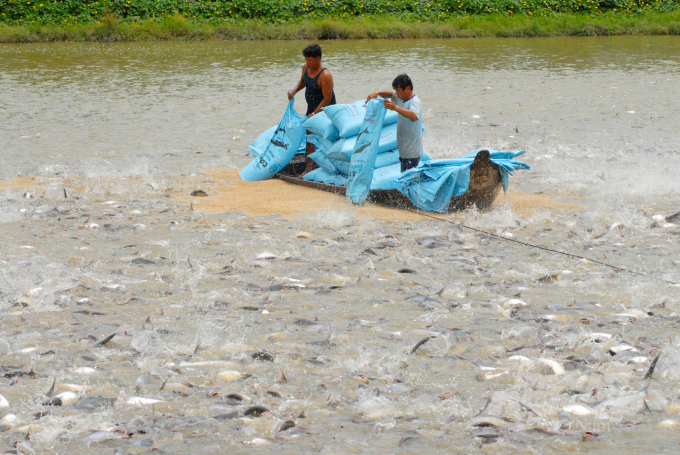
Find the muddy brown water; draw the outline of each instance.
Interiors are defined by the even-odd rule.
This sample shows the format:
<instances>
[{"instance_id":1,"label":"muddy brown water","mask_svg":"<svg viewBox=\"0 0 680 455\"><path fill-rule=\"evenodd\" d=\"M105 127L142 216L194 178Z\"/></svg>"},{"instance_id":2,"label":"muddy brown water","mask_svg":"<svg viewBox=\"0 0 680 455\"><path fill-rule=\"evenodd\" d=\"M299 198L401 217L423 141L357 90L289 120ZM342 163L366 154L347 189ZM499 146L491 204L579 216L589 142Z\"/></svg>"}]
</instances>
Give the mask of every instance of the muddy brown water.
<instances>
[{"instance_id":1,"label":"muddy brown water","mask_svg":"<svg viewBox=\"0 0 680 455\"><path fill-rule=\"evenodd\" d=\"M348 453L486 452L559 454L576 451L638 453L676 449L680 407L679 286L680 220L662 218L680 211L678 101L680 41L677 37L367 41L322 43L326 62L333 72L338 102L350 102L387 87L397 73L408 72L425 107L425 149L436 158L455 157L476 148L523 149L531 171L518 171L511 181L508 198L500 198L492 211L449 215L446 219L515 240L535 243L637 272L632 274L583 259L533 249L453 224L377 209L359 209L337 198L290 190L296 200L286 208L280 181L271 185L271 205L266 201L267 184L241 185L231 171L248 163L246 147L258 134L277 122L300 72L302 42L249 42L2 45L0 53L0 407L0 451L28 444L38 453L219 453L223 452ZM64 406L43 405L56 375L55 395L66 391ZM654 358L661 353L650 384L645 377ZM250 407L259 404L272 411L259 417ZM117 335L103 347L95 344L116 331ZM287 419L296 426L276 432ZM202 188L208 197L188 196Z\"/></svg>"}]
</instances>

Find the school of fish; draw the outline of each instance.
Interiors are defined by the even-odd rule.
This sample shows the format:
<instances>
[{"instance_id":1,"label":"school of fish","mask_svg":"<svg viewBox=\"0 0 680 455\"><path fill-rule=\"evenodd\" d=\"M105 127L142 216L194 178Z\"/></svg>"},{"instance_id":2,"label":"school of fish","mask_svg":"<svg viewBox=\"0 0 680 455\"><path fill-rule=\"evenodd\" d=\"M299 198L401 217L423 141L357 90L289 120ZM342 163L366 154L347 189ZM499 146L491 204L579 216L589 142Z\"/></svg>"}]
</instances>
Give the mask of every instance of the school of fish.
<instances>
[{"instance_id":1,"label":"school of fish","mask_svg":"<svg viewBox=\"0 0 680 455\"><path fill-rule=\"evenodd\" d=\"M614 224L609 214L543 212L522 217L501 206L488 213L469 212L449 221L386 221L357 218L350 212L324 212L284 224L276 217L250 217L235 213L209 215L163 196L171 177L141 199L121 190L114 201L105 194L60 188L58 176L43 180L49 191L35 195L7 192L3 208L23 214L20 220L2 225L0 312L3 321L0 342L0 453L207 453L224 451L285 450L337 453L370 451L475 450L567 452L586 444L606 450L608 440L632 437L643 428L667 429L680 426L680 351L677 277L680 237L676 217L639 211ZM532 242L645 271L644 277L510 242L503 238ZM469 224L489 234L467 230Z\"/></svg>"}]
</instances>

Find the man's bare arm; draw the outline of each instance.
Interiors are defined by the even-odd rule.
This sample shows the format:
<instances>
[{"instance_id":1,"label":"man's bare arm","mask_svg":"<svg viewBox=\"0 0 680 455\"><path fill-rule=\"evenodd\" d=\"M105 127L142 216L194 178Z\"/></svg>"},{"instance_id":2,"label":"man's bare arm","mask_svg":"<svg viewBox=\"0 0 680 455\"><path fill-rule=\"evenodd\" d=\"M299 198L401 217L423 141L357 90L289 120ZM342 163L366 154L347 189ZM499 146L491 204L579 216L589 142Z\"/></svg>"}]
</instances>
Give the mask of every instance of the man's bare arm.
<instances>
[{"instance_id":1,"label":"man's bare arm","mask_svg":"<svg viewBox=\"0 0 680 455\"><path fill-rule=\"evenodd\" d=\"M294 97L296 93L297 93L304 88L304 75L307 68L307 64L304 64L302 70L302 74L300 79L297 84L292 91L287 92L288 98L290 100Z\"/></svg>"}]
</instances>

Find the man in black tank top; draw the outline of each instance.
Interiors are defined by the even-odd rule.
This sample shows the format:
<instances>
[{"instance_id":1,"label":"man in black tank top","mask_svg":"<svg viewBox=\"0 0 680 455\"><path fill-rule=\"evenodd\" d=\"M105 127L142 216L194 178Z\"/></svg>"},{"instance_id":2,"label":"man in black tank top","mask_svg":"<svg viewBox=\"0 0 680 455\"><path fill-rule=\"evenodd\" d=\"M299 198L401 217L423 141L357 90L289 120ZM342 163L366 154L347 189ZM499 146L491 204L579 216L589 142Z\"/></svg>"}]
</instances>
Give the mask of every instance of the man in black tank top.
<instances>
[{"instance_id":1,"label":"man in black tank top","mask_svg":"<svg viewBox=\"0 0 680 455\"><path fill-rule=\"evenodd\" d=\"M302 76L293 90L287 93L289 100L304 87L305 89L305 96L308 106L306 114L308 118L321 112L322 108L329 105L336 104L333 80L330 70L321 63L322 52L321 47L317 44L307 46L302 52L306 62L302 70ZM313 162L309 157L310 154L315 152L315 145L307 143L306 149L307 163L307 168L300 178L313 169Z\"/></svg>"}]
</instances>

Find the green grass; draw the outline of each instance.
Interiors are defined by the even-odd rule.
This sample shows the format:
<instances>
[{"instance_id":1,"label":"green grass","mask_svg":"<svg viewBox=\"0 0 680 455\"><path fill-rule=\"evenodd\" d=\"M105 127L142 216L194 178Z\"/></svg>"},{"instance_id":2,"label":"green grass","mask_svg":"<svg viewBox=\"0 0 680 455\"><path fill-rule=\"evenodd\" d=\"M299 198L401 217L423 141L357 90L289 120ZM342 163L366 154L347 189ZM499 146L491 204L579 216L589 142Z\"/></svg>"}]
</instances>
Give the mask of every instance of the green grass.
<instances>
[{"instance_id":1,"label":"green grass","mask_svg":"<svg viewBox=\"0 0 680 455\"><path fill-rule=\"evenodd\" d=\"M653 35L680 35L680 10L667 13L650 12L633 15L606 13L594 17L584 14L564 14L548 17L529 17L522 15L509 16L497 14L450 18L438 21L404 21L389 17L374 17L362 19L335 19L303 20L292 22L272 23L251 19L234 22L210 23L199 21L190 21L179 16L167 17L158 21L127 21L109 17L99 22L89 22L60 26L45 24L0 25L0 43L20 43L61 41L94 42L178 40L240 40L301 39L308 40L343 39L445 38L464 37L535 37L558 36L597 36L642 34Z\"/></svg>"}]
</instances>

